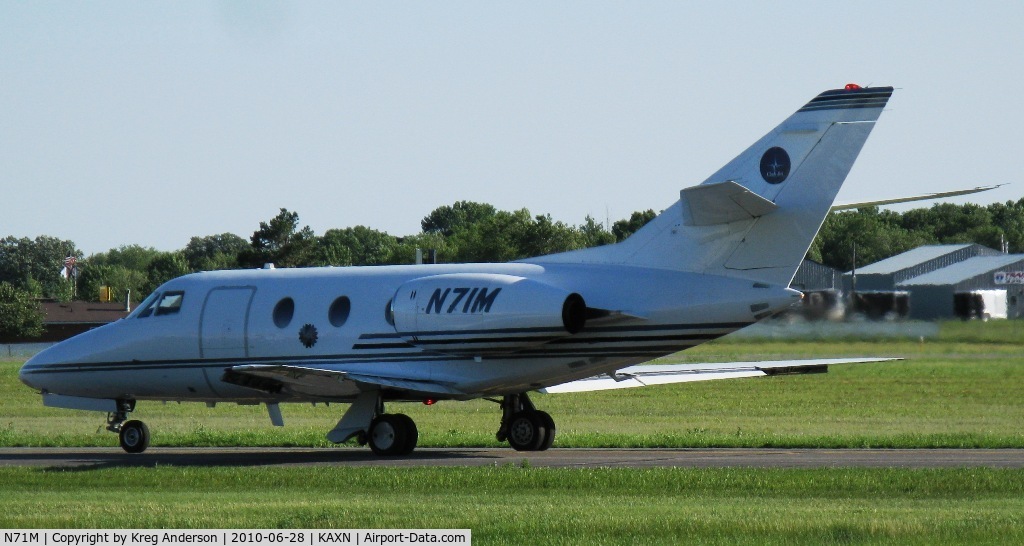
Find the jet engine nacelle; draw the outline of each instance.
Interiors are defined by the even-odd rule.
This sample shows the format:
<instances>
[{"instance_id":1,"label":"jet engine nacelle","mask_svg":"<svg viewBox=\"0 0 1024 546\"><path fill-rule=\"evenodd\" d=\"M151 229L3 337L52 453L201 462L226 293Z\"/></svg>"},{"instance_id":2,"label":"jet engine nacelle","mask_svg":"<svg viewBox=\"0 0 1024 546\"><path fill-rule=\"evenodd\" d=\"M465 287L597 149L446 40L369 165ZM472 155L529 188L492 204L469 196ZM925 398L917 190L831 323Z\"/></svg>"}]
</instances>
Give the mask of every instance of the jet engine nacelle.
<instances>
[{"instance_id":1,"label":"jet engine nacelle","mask_svg":"<svg viewBox=\"0 0 1024 546\"><path fill-rule=\"evenodd\" d=\"M498 274L445 274L416 279L403 284L397 291L391 307L396 332L409 343L427 349L448 354L477 355L510 353L580 332L586 323L587 307L581 295L522 277Z\"/></svg>"}]
</instances>

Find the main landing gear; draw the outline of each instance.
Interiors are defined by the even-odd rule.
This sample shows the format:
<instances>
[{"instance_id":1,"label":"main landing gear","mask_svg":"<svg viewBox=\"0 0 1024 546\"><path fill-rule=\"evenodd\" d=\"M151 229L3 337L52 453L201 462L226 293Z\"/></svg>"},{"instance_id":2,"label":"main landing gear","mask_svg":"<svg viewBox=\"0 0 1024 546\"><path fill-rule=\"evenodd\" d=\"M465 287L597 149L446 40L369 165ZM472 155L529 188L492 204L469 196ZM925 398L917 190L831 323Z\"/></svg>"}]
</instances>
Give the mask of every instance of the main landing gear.
<instances>
[{"instance_id":1,"label":"main landing gear","mask_svg":"<svg viewBox=\"0 0 1024 546\"><path fill-rule=\"evenodd\" d=\"M409 455L415 448L418 441L418 430L413 420L405 414L386 414L380 390L362 392L352 404L335 427L327 435L328 440L335 443L342 443L355 437L360 445L369 444L371 450L375 455L384 456Z\"/></svg>"},{"instance_id":2,"label":"main landing gear","mask_svg":"<svg viewBox=\"0 0 1024 546\"><path fill-rule=\"evenodd\" d=\"M414 421L405 414L391 414L383 413L376 416L371 422L368 433L361 440L365 439L373 453L380 456L403 455L408 455L414 450L418 441L418 431Z\"/></svg>"},{"instance_id":3,"label":"main landing gear","mask_svg":"<svg viewBox=\"0 0 1024 546\"><path fill-rule=\"evenodd\" d=\"M417 428L412 419L405 415L384 413L383 404L378 395L365 395L364 401L357 400L335 430L327 437L333 441L342 442L355 434L361 445L368 444L374 454L382 456L409 455L414 449L418 439ZM504 396L501 402L502 410L501 424L496 436L499 441L507 441L512 448L518 451L543 451L551 448L556 432L555 423L549 414L536 409L526 393ZM359 413L367 415L371 410L374 414L368 428L364 430L347 427L346 418L355 422Z\"/></svg>"},{"instance_id":4,"label":"main landing gear","mask_svg":"<svg viewBox=\"0 0 1024 546\"><path fill-rule=\"evenodd\" d=\"M128 453L141 453L148 448L150 441L150 432L148 428L141 420L127 420L127 415L134 410L135 400L117 400L117 411L108 415L107 422L107 430L118 433L121 448Z\"/></svg>"},{"instance_id":5,"label":"main landing gear","mask_svg":"<svg viewBox=\"0 0 1024 546\"><path fill-rule=\"evenodd\" d=\"M418 441L418 432L414 421L406 415L386 413L380 391L365 391L358 396L335 427L327 435L328 440L335 443L343 443L355 437L360 445L368 444L373 453L380 456L400 456L410 454L415 448ZM549 414L536 409L526 393L504 395L500 402L502 409L502 418L496 437L501 442L507 441L512 448L518 451L543 451L550 448L556 435L555 423Z\"/></svg>"},{"instance_id":6,"label":"main landing gear","mask_svg":"<svg viewBox=\"0 0 1024 546\"><path fill-rule=\"evenodd\" d=\"M530 400L526 393L504 396L501 404L503 412L500 427L495 437L500 441L508 441L511 447L518 451L544 451L551 447L556 433L555 423L548 413L536 409Z\"/></svg>"}]
</instances>

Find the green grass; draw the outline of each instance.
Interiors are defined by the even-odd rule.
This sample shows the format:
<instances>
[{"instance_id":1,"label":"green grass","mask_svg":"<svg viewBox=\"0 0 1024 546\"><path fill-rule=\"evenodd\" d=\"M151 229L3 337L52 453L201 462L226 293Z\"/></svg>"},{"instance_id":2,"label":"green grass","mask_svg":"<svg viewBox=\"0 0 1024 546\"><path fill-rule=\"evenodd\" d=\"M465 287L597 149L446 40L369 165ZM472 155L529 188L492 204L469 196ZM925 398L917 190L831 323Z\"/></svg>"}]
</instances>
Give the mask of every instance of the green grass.
<instances>
[{"instance_id":1,"label":"green grass","mask_svg":"<svg viewBox=\"0 0 1024 546\"><path fill-rule=\"evenodd\" d=\"M202 467L41 469L0 467L0 527L22 528L471 528L476 544L1024 544L1024 471L988 469L561 469L531 468L526 457L521 465L478 468L360 468L321 466L294 468ZM558 446L756 446L1023 447L1024 324L1015 322L945 323L936 337L919 340L877 340L761 341L725 339L665 360L680 361L873 355L909 357L905 362L836 367L827 375L730 380L598 393L535 396L534 401L559 421ZM287 428L272 428L263 408L141 403L135 415L151 425L156 445L328 445L323 436L347 406L283 405ZM38 395L16 381L18 362L0 363L0 445L116 446L115 436L99 429L103 418L95 413L43 408ZM499 409L488 401L398 406L418 422L423 446L492 446Z\"/></svg>"},{"instance_id":2,"label":"green grass","mask_svg":"<svg viewBox=\"0 0 1024 546\"><path fill-rule=\"evenodd\" d=\"M601 469L563 470L508 466L485 468L350 468L318 467L297 469L199 468L133 468L74 471L50 471L15 468L0 468L0 527L19 528L471 528L477 544L548 544L813 543L817 544L882 543L916 544L955 543L1020 543L1024 537L1024 472L986 469L926 470L853 469L791 470L719 469Z\"/></svg>"},{"instance_id":3,"label":"green grass","mask_svg":"<svg viewBox=\"0 0 1024 546\"><path fill-rule=\"evenodd\" d=\"M703 361L871 355L907 357L906 361L833 367L828 374L716 381L604 392L533 396L536 404L553 415L559 427L555 446L564 447L1024 447L1024 402L1020 394L1024 379L1024 326L1021 321L994 321L987 323L944 323L937 337L921 340L886 340L760 341L726 338L661 361ZM159 446L329 446L324 436L348 406L283 405L286 428L272 428L264 408L223 404L211 409L201 404L167 404L141 401L133 417L145 420L153 432L153 444ZM19 362L0 363L0 446L117 446L116 437L102 429L102 414L42 407L38 394L17 381ZM499 417L498 405L488 401L444 402L428 407L418 404L391 404L390 410L408 413L419 425L421 447L497 446L494 436Z\"/></svg>"}]
</instances>

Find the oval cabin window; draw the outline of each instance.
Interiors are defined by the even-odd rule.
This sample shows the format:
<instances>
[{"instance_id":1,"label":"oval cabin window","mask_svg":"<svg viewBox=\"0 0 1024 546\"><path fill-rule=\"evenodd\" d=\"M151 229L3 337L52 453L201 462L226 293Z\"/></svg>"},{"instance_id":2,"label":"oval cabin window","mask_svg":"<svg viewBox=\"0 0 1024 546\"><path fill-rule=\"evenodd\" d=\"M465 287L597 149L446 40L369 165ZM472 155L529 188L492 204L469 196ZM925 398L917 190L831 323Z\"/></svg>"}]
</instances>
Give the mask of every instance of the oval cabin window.
<instances>
[{"instance_id":1,"label":"oval cabin window","mask_svg":"<svg viewBox=\"0 0 1024 546\"><path fill-rule=\"evenodd\" d=\"M351 304L349 298L346 296L342 296L334 300L329 309L329 315L328 317L331 324L336 327L340 327L344 325L348 318L351 310Z\"/></svg>"},{"instance_id":2,"label":"oval cabin window","mask_svg":"<svg viewBox=\"0 0 1024 546\"><path fill-rule=\"evenodd\" d=\"M284 328L288 326L293 318L295 307L294 300L288 296L277 303L273 311L273 319L276 326L280 328Z\"/></svg>"}]
</instances>

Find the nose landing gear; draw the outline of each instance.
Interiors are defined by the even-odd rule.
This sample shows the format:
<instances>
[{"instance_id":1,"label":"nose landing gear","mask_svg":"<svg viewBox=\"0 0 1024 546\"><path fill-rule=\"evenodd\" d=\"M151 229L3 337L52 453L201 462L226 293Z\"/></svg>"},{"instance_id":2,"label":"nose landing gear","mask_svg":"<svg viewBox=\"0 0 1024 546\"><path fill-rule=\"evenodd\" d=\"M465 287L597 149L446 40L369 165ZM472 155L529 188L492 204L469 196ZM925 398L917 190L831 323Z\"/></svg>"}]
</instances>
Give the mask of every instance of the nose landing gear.
<instances>
[{"instance_id":1,"label":"nose landing gear","mask_svg":"<svg viewBox=\"0 0 1024 546\"><path fill-rule=\"evenodd\" d=\"M119 432L119 438L121 447L128 453L141 453L148 448L150 441L150 433L148 428L142 421L136 420L131 420L121 424Z\"/></svg>"},{"instance_id":2,"label":"nose landing gear","mask_svg":"<svg viewBox=\"0 0 1024 546\"><path fill-rule=\"evenodd\" d=\"M150 432L148 428L141 420L127 420L128 414L134 410L136 400L117 400L117 412L108 414L106 429L112 432L118 433L121 448L128 453L142 453L148 448L150 441Z\"/></svg>"}]
</instances>

